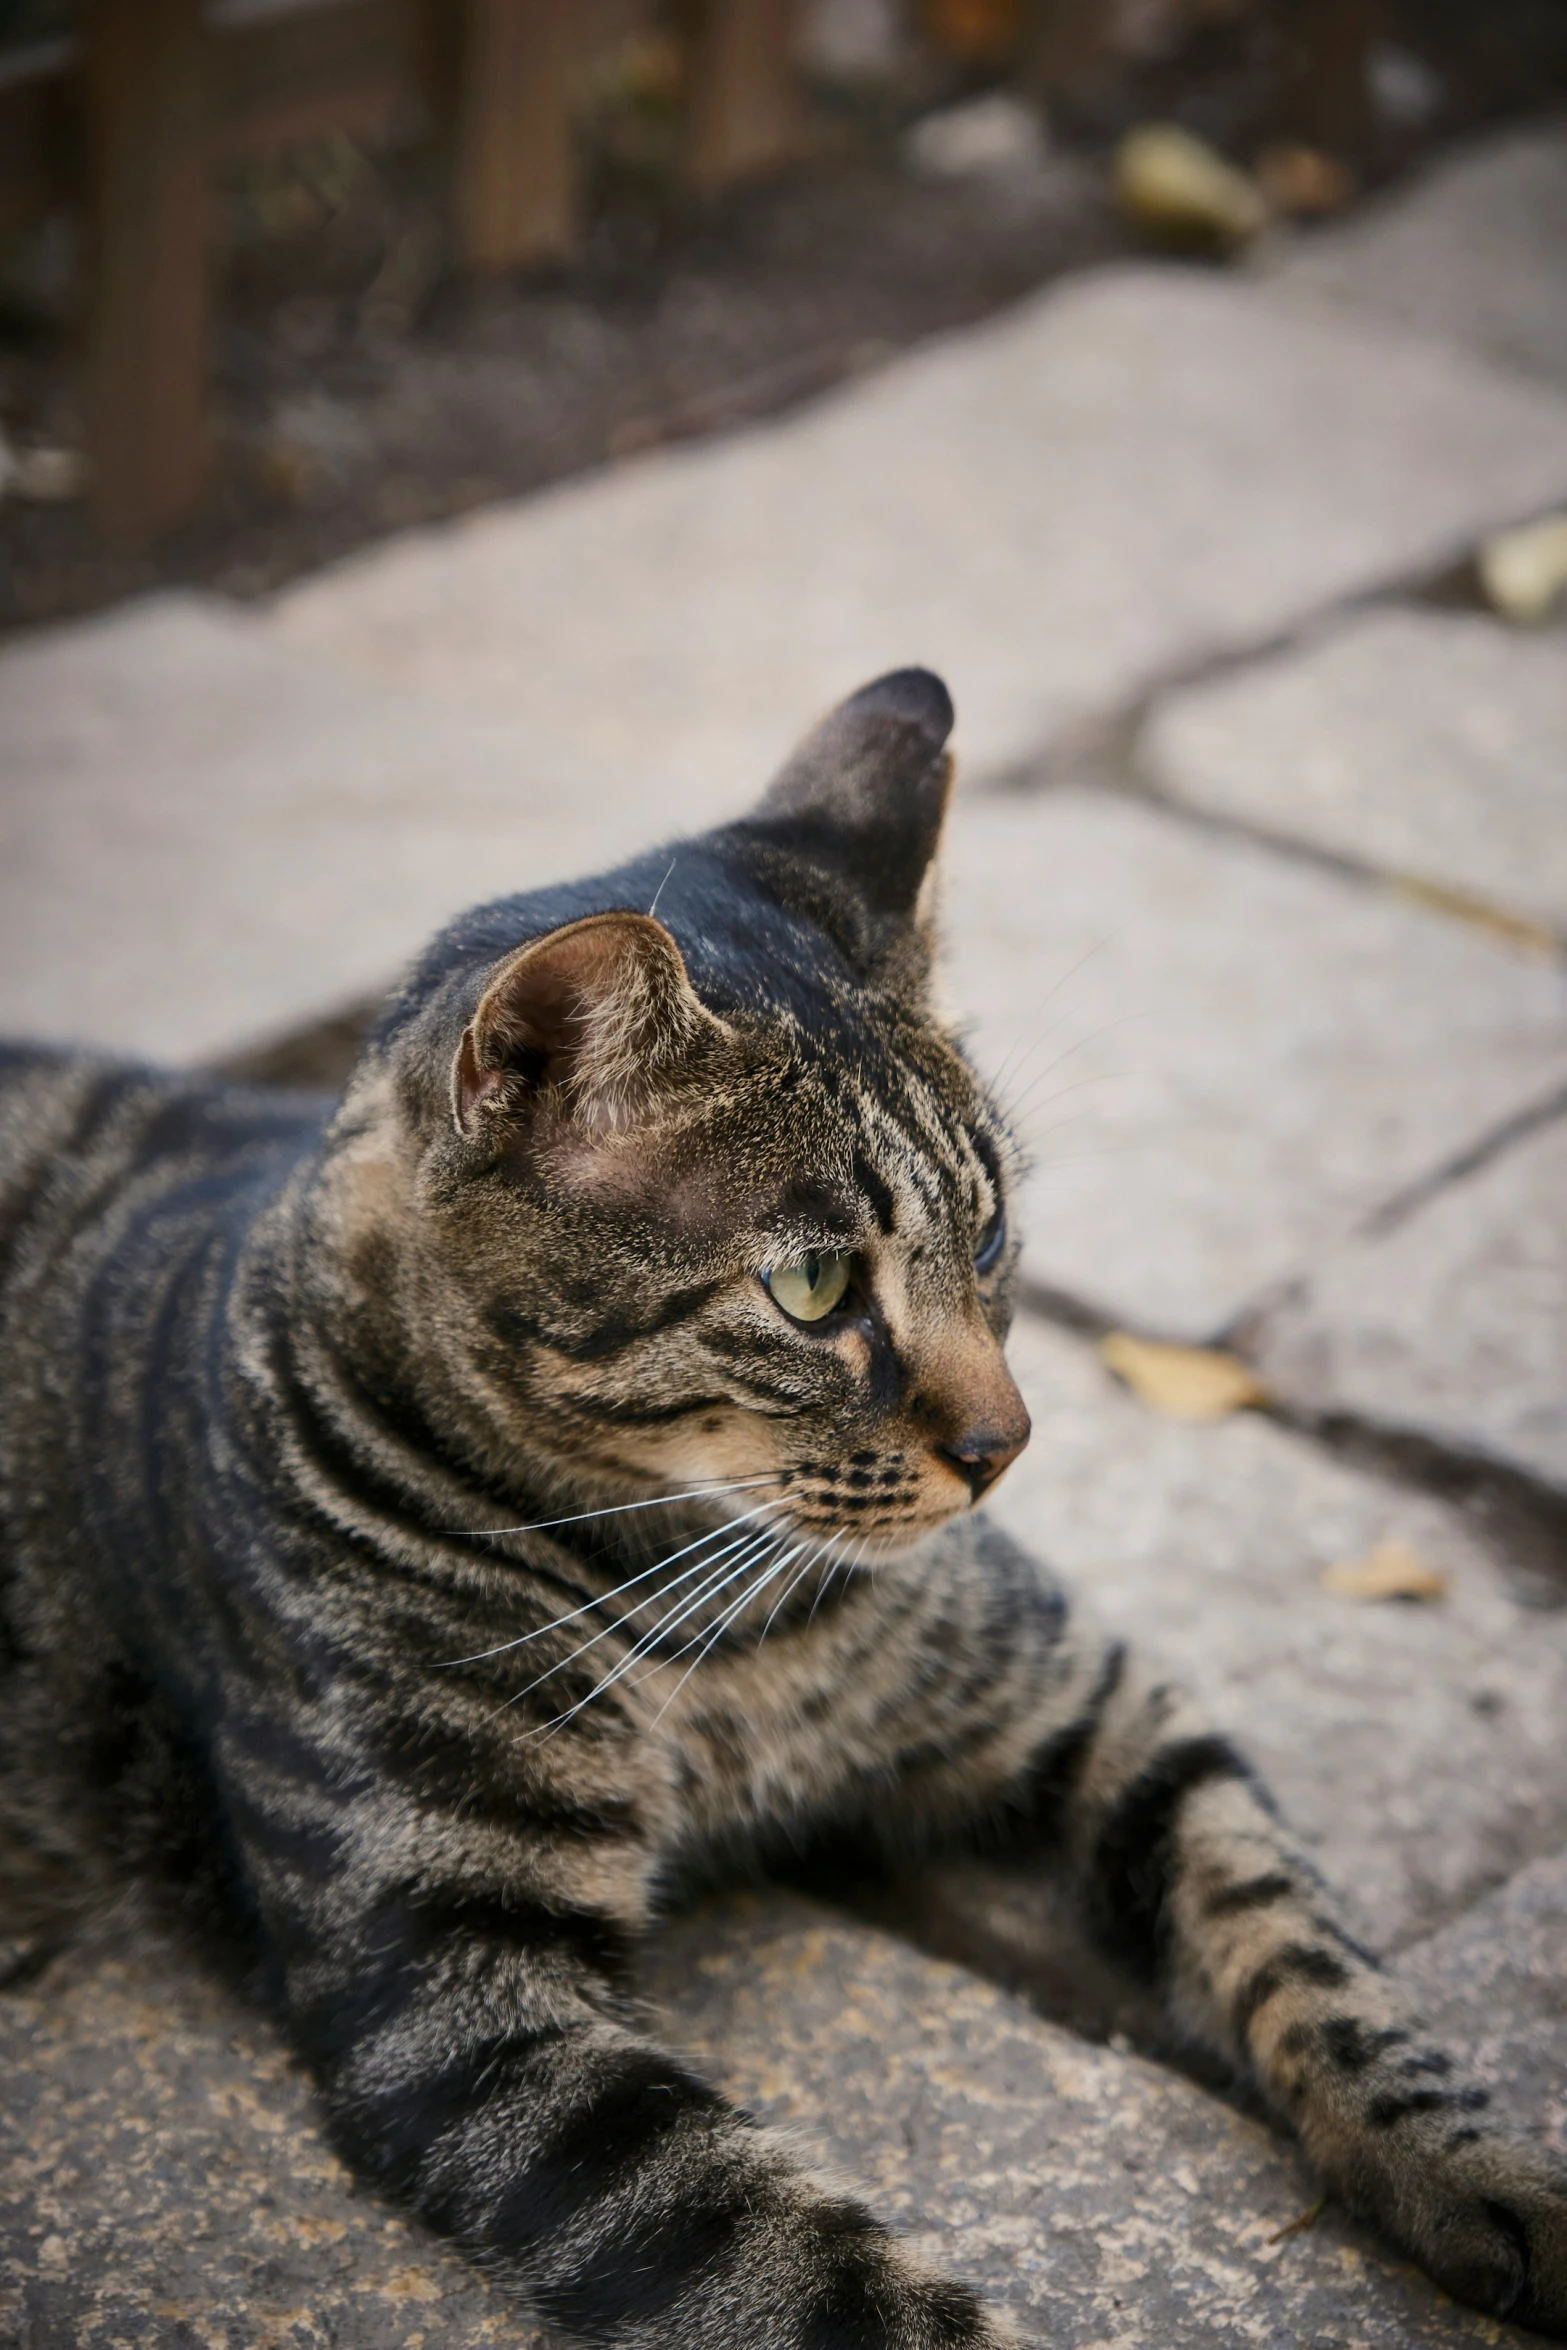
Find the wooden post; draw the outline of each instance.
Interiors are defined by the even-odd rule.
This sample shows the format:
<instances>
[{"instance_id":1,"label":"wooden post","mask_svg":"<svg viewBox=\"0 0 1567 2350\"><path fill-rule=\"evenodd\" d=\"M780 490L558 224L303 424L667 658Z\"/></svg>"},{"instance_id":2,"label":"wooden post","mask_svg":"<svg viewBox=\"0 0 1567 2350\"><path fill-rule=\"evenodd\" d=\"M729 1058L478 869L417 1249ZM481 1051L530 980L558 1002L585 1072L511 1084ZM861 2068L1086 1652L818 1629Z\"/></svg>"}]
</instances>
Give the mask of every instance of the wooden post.
<instances>
[{"instance_id":1,"label":"wooden post","mask_svg":"<svg viewBox=\"0 0 1567 2350\"><path fill-rule=\"evenodd\" d=\"M573 34L573 0L466 0L458 101L455 209L459 261L470 272L495 275L538 260L562 257L574 249L578 234L578 195L570 111L571 75L579 45Z\"/></svg>"},{"instance_id":2,"label":"wooden post","mask_svg":"<svg viewBox=\"0 0 1567 2350\"><path fill-rule=\"evenodd\" d=\"M85 410L95 510L105 535L118 543L140 543L187 516L199 500L208 455L206 411L209 209L206 47L201 0L92 0L88 14L85 89L88 138L91 279Z\"/></svg>"},{"instance_id":3,"label":"wooden post","mask_svg":"<svg viewBox=\"0 0 1567 2350\"><path fill-rule=\"evenodd\" d=\"M1371 48L1384 27L1385 0L1307 0L1299 16L1302 56L1294 109L1300 132L1313 144L1337 155L1353 155L1362 144L1370 121L1368 73Z\"/></svg>"},{"instance_id":4,"label":"wooden post","mask_svg":"<svg viewBox=\"0 0 1567 2350\"><path fill-rule=\"evenodd\" d=\"M1065 104L1088 103L1113 66L1114 17L1101 0L1041 0L1033 12L1033 28L1027 43L1026 80L1039 95Z\"/></svg>"},{"instance_id":5,"label":"wooden post","mask_svg":"<svg viewBox=\"0 0 1567 2350\"><path fill-rule=\"evenodd\" d=\"M795 62L796 0L707 0L695 49L686 132L686 168L694 183L705 191L777 168L798 150L801 126L800 92Z\"/></svg>"}]
</instances>

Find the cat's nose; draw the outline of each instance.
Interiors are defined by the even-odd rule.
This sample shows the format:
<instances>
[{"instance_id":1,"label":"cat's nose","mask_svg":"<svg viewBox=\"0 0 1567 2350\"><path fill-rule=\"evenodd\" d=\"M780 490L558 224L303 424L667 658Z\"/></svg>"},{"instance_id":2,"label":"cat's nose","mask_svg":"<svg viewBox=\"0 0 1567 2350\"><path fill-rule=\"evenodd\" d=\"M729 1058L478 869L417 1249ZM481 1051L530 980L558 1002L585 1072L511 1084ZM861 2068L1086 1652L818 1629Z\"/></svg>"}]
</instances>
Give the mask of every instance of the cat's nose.
<instances>
[{"instance_id":1,"label":"cat's nose","mask_svg":"<svg viewBox=\"0 0 1567 2350\"><path fill-rule=\"evenodd\" d=\"M972 1498L976 1503L1026 1447L1031 1431L1031 1422L1025 1406L1014 1389L1015 1407L994 1419L987 1419L963 1430L956 1439L940 1447L944 1458L968 1482Z\"/></svg>"}]
</instances>

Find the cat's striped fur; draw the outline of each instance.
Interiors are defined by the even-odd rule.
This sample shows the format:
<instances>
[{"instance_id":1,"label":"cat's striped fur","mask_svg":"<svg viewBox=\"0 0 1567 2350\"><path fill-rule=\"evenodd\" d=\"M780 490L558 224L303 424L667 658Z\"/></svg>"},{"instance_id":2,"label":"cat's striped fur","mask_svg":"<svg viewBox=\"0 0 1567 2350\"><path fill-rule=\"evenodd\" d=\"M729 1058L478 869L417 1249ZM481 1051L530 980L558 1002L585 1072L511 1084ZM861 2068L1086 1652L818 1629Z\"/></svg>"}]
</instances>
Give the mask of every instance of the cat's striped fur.
<instances>
[{"instance_id":1,"label":"cat's striped fur","mask_svg":"<svg viewBox=\"0 0 1567 2350\"><path fill-rule=\"evenodd\" d=\"M61 1854L73 1835L214 1880L248 1927L348 2157L584 2342L663 2350L933 2350L1001 2343L1007 2328L645 2037L630 1980L638 1939L691 1876L831 1838L902 1859L978 1841L1066 1873L1105 1954L1162 1996L1178 2029L1249 2072L1337 2188L1460 2295L1548 2329L1567 2326L1567 2191L1544 2155L1506 2137L1354 1942L1244 1763L1180 1696L1078 1620L1054 1580L971 1508L1027 1431L1003 1355L1008 1137L928 1000L928 874L945 807L948 702L937 680L910 671L871 687L818 728L752 819L590 883L486 906L438 939L389 1006L340 1107L21 1048L0 1059L0 1764L12 1811ZM758 1275L808 1249L853 1251L853 1287L821 1326L791 1324Z\"/></svg>"}]
</instances>

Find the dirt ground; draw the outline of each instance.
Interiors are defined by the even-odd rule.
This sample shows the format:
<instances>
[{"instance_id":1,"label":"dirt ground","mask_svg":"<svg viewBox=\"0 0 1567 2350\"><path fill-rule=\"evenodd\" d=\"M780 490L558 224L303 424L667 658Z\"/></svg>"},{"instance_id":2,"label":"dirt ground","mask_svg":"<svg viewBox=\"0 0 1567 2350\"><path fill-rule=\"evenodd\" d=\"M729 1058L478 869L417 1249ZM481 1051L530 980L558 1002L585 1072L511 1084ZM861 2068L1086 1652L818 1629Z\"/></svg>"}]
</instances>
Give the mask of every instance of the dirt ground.
<instances>
[{"instance_id":1,"label":"dirt ground","mask_svg":"<svg viewBox=\"0 0 1567 2350\"><path fill-rule=\"evenodd\" d=\"M0 633L87 611L155 586L194 581L249 599L386 533L510 497L669 440L709 433L789 405L931 334L972 321L1066 272L1136 247L1108 199L1110 151L1127 122L1172 115L1247 158L1283 118L1279 10L1263 7L1218 23L1171 54L1131 50L1108 80L1049 106L1044 160L1032 168L935 179L909 169L903 135L912 116L964 93L962 74L930 68L880 93L817 97L801 164L779 180L698 205L674 175L670 114L647 68L607 90L592 127L588 233L574 266L478 287L448 270L438 154L369 158L341 138L234 177L223 190L214 359L214 453L211 490L201 518L148 551L105 551L81 499L0 502ZM1405 84L1394 69L1353 160L1360 192L1373 192L1483 121L1557 101L1567 85L1565 0L1413 0L1394 15ZM74 294L78 271L67 222L0 245L0 422L19 445L76 446Z\"/></svg>"}]
</instances>

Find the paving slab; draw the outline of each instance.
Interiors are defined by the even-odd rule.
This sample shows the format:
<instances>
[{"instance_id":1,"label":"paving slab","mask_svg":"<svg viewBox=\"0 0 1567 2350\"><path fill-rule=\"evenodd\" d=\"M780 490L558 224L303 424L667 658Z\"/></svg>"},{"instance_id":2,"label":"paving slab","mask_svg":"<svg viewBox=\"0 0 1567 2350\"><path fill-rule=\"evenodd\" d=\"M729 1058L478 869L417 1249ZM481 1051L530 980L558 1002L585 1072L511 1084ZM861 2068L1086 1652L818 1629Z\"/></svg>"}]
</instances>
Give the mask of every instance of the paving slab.
<instances>
[{"instance_id":1,"label":"paving slab","mask_svg":"<svg viewBox=\"0 0 1567 2350\"><path fill-rule=\"evenodd\" d=\"M383 987L440 922L479 897L591 867L620 816L636 837L641 811L621 809L613 780L588 769L579 753L337 674L295 651L265 622L214 597L170 593L94 621L25 639L0 654L0 1029L173 1057L196 1056L321 1014L343 997Z\"/></svg>"},{"instance_id":2,"label":"paving slab","mask_svg":"<svg viewBox=\"0 0 1567 2350\"><path fill-rule=\"evenodd\" d=\"M1189 805L1477 900L1560 933L1567 925L1567 629L1525 633L1475 614L1396 608L1360 615L1285 652L1167 696L1151 715L1139 747L1139 764L1155 788Z\"/></svg>"},{"instance_id":3,"label":"paving slab","mask_svg":"<svg viewBox=\"0 0 1567 2350\"><path fill-rule=\"evenodd\" d=\"M949 999L970 1021L973 1052L1012 1110L1035 1165L1020 1207L1028 1273L1146 1331L1203 1338L1347 1237L1384 1201L1559 1084L1567 1073L1567 985L1561 973L1425 909L1142 803L1064 788L1042 796L960 805L950 828L946 906Z\"/></svg>"},{"instance_id":4,"label":"paving slab","mask_svg":"<svg viewBox=\"0 0 1567 2350\"><path fill-rule=\"evenodd\" d=\"M1198 269L1145 265L1083 275L780 421L699 447L656 452L561 488L393 542L288 590L274 608L285 633L348 669L463 706L501 711L695 806L743 801L812 714L878 671L919 660L940 669L955 690L967 773L979 780L1032 760L1160 675L1225 649L1256 644L1335 599L1454 556L1484 527L1567 496L1567 400L1455 353Z\"/></svg>"},{"instance_id":5,"label":"paving slab","mask_svg":"<svg viewBox=\"0 0 1567 2350\"><path fill-rule=\"evenodd\" d=\"M681 2043L706 2059L732 2094L822 2152L940 2260L1013 2309L1026 2341L1056 2350L1179 2350L1186 2344L1370 2350L1370 2345L1525 2341L1527 2337L1463 2311L1332 2213L1280 2244L1269 2240L1314 2201L1316 2189L1287 2141L1138 2055L1088 2045L971 1974L789 1900L754 1900L714 1906L669 1938L653 1980Z\"/></svg>"},{"instance_id":6,"label":"paving slab","mask_svg":"<svg viewBox=\"0 0 1567 2350\"><path fill-rule=\"evenodd\" d=\"M1193 1691L1259 1763L1291 1820L1375 1946L1391 1950L1440 1927L1522 1865L1567 1844L1567 1612L1523 1605L1506 1571L1444 1503L1345 1465L1254 1411L1202 1425L1159 1416L1115 1383L1091 1346L1024 1315L1009 1350L1035 1422L1031 1445L997 1490L991 1513L1058 1570L1104 1625L1136 1644ZM1448 1579L1447 1597L1435 1603L1358 1603L1323 1586L1323 1569L1401 1539ZM987 1928L1001 1945L1016 1940L1002 1901Z\"/></svg>"},{"instance_id":7,"label":"paving slab","mask_svg":"<svg viewBox=\"0 0 1567 2350\"><path fill-rule=\"evenodd\" d=\"M1496 2111L1518 2127L1539 2131L1558 2150L1567 2155L1567 1852L1536 1861L1446 1929L1404 1953L1399 1969L1417 1992L1437 2034L1472 2051L1474 2076L1491 2090Z\"/></svg>"},{"instance_id":8,"label":"paving slab","mask_svg":"<svg viewBox=\"0 0 1567 2350\"><path fill-rule=\"evenodd\" d=\"M1560 1118L1504 1150L1472 1174L1438 1188L1391 1229L1362 1237L1329 1257L1247 1335L1247 1350L1276 1394L1309 1412L1349 1413L1381 1427L1412 1431L1447 1446L1492 1457L1567 1492L1567 1117Z\"/></svg>"},{"instance_id":9,"label":"paving slab","mask_svg":"<svg viewBox=\"0 0 1567 2350\"><path fill-rule=\"evenodd\" d=\"M544 2337L444 2248L359 2189L323 2140L310 2091L273 2032L179 1944L145 1928L115 1933L113 1955L84 1951L26 1992L0 1995L0 2343L21 2350L403 2350L543 2350Z\"/></svg>"},{"instance_id":10,"label":"paving slab","mask_svg":"<svg viewBox=\"0 0 1567 2350\"><path fill-rule=\"evenodd\" d=\"M932 2254L1013 2308L1028 2342L1064 2349L1255 2345L1493 2344L1526 2338L1457 2309L1417 2274L1328 2211L1307 2234L1269 2241L1313 2200L1311 2180L1287 2141L1140 2056L1085 2043L992 1986L884 1935L784 1895L717 1902L674 1928L651 1958L648 1988L668 2035L729 2091L853 2182ZM354 2187L321 2141L309 2092L269 2029L175 1944L135 1932L118 1936L114 1956L68 1958L32 1990L0 1999L0 2337L24 2350L140 2350L177 2342L215 2350L480 2350L542 2350L543 2339L455 2255Z\"/></svg>"},{"instance_id":11,"label":"paving slab","mask_svg":"<svg viewBox=\"0 0 1567 2350\"><path fill-rule=\"evenodd\" d=\"M1421 182L1337 226L1303 236L1269 273L1273 286L1291 296L1365 312L1567 388L1567 121L1493 137L1435 167Z\"/></svg>"},{"instance_id":12,"label":"paving slab","mask_svg":"<svg viewBox=\"0 0 1567 2350\"><path fill-rule=\"evenodd\" d=\"M1330 2211L1305 2236L1268 2240L1312 2201L1313 2186L1286 2141L1125 2048L1091 2046L964 1969L931 1961L888 1934L768 1896L709 1907L654 1947L648 1987L670 2035L731 2092L823 2154L941 2259L1014 2306L1030 2339L1057 2345L1492 2343L1513 2338L1458 2310ZM1025 1320L1013 1348L1039 1433L997 1498L1009 1524L1057 1557L1104 1614L1171 1661L1257 1753L1318 1854L1382 1941L1451 1912L1499 1869L1563 1841L1560 1746L1567 1619L1524 1614L1445 1510L1344 1470L1254 1415L1201 1429L1157 1419L1119 1392L1082 1344ZM26 2350L189 2340L239 2350L261 2343L436 2350L535 2344L535 2334L451 2254L352 2186L321 2140L309 2094L268 2029L176 1943L132 1928L0 2005L0 2325ZM1450 2036L1479 2043L1484 2076L1522 2118L1560 2126L1560 1938L1567 1884L1540 1871L1411 1956L1411 1973ZM1318 1567L1394 1531L1454 1579L1440 1609L1356 1609L1320 1590ZM972 1903L971 1946L1007 1957L1003 1916L983 1880L946 1894Z\"/></svg>"}]
</instances>

